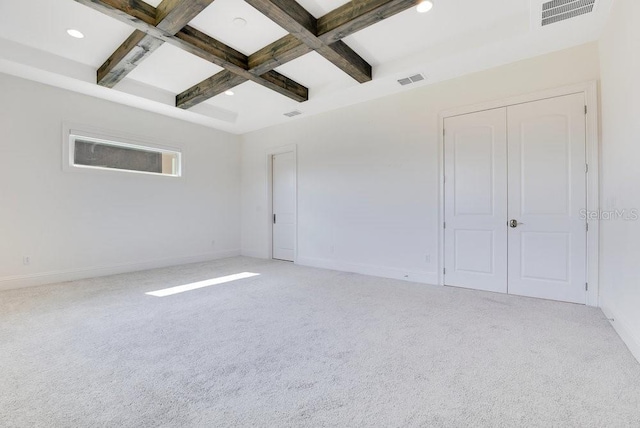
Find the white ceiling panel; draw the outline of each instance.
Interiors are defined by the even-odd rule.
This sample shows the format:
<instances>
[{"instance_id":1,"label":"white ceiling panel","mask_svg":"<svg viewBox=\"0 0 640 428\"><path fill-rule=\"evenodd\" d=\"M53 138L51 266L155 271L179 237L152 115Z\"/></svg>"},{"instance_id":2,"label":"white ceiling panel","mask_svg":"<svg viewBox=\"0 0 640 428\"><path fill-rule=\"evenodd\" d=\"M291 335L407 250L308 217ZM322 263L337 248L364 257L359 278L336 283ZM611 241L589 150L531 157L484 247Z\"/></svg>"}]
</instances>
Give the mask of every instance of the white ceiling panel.
<instances>
[{"instance_id":1,"label":"white ceiling panel","mask_svg":"<svg viewBox=\"0 0 640 428\"><path fill-rule=\"evenodd\" d=\"M307 11L317 18L318 18L347 3L349 3L349 0L297 0L299 4L303 6Z\"/></svg>"},{"instance_id":2,"label":"white ceiling panel","mask_svg":"<svg viewBox=\"0 0 640 428\"><path fill-rule=\"evenodd\" d=\"M190 25L197 29L245 54L249 55L288 34L285 30L263 15L243 0L216 0L199 15L191 21ZM242 28L233 23L235 18L243 18L247 24Z\"/></svg>"},{"instance_id":3,"label":"white ceiling panel","mask_svg":"<svg viewBox=\"0 0 640 428\"><path fill-rule=\"evenodd\" d=\"M258 121L279 119L284 118L284 114L296 109L304 111L305 103L299 103L264 87L253 82L248 81L232 89L235 95L231 96L221 94L205 102L206 104L230 111L239 112L236 126L250 126Z\"/></svg>"},{"instance_id":4,"label":"white ceiling panel","mask_svg":"<svg viewBox=\"0 0 640 428\"><path fill-rule=\"evenodd\" d=\"M164 89L177 94L211 76L222 70L222 68L171 45L165 43L126 76L127 77L149 85Z\"/></svg>"},{"instance_id":5,"label":"white ceiling panel","mask_svg":"<svg viewBox=\"0 0 640 428\"><path fill-rule=\"evenodd\" d=\"M221 94L205 102L211 105L232 111L245 112L250 111L253 113L261 112L282 111L282 113L295 109L301 104L262 86L250 81L248 81L232 89L235 95L231 96Z\"/></svg>"},{"instance_id":6,"label":"white ceiling panel","mask_svg":"<svg viewBox=\"0 0 640 428\"><path fill-rule=\"evenodd\" d=\"M53 1L35 0L31 1L19 0L0 0L0 38L4 38L91 66L99 67L132 32L132 28L72 0L59 0ZM77 29L85 35L85 39L74 39L66 33L66 29Z\"/></svg>"},{"instance_id":7,"label":"white ceiling panel","mask_svg":"<svg viewBox=\"0 0 640 428\"><path fill-rule=\"evenodd\" d=\"M366 28L344 39L347 44L373 65L381 64L416 53L454 37L488 27L497 22L528 11L528 0L492 0L490 9L485 2L475 1L437 1L431 12L427 13L418 13L415 8L411 8Z\"/></svg>"},{"instance_id":8,"label":"white ceiling panel","mask_svg":"<svg viewBox=\"0 0 640 428\"><path fill-rule=\"evenodd\" d=\"M275 69L277 71L303 85L310 89L310 96L312 97L324 92L330 88L335 89L358 85L358 83L352 78L316 52L311 52Z\"/></svg>"}]
</instances>

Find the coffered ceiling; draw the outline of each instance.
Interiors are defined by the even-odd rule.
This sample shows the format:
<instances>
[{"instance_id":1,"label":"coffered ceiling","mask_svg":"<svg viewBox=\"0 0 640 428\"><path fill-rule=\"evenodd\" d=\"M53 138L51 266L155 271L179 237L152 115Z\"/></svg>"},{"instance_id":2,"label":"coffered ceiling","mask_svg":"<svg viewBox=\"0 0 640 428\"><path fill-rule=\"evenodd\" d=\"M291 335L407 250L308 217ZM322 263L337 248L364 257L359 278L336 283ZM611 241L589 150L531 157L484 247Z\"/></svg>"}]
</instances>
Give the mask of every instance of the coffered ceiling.
<instances>
[{"instance_id":1,"label":"coffered ceiling","mask_svg":"<svg viewBox=\"0 0 640 428\"><path fill-rule=\"evenodd\" d=\"M221 72L223 68L169 43L164 43L142 61L111 89L96 84L96 71L132 33L132 26L73 0L0 0L0 71L35 80L235 133L242 133L297 119L284 116L287 111L300 110L303 117L456 77L468 73L566 48L597 39L607 17L611 0L599 0L597 9L592 13L545 27L533 25L532 12L537 10L529 0L435 0L432 12L421 14L411 7L344 38L343 42L372 67L372 80L360 83L320 53L313 51L277 67L274 71L308 89L308 101L299 102L253 81L246 81L234 87L232 96L220 93L187 110L175 107L176 97L187 89ZM189 22L189 26L247 56L288 35L288 31L256 9L272 0L214 0ZM350 2L343 0L297 0L298 4L316 19ZM422 72L427 80L407 87L399 86L397 79ZM70 28L78 29L86 36L82 39L70 38L65 31ZM147 4L156 8L161 0L147 0ZM238 25L237 17L246 22L244 26Z\"/></svg>"}]
</instances>

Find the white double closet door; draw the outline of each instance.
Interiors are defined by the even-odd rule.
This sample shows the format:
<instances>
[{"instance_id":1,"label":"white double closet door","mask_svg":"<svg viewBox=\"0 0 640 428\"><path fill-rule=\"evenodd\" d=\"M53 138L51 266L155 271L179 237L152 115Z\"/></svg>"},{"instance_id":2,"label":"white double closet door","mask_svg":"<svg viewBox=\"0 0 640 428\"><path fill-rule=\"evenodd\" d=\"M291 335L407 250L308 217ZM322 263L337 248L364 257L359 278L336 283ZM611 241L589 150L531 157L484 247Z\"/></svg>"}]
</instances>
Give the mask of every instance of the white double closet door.
<instances>
[{"instance_id":1,"label":"white double closet door","mask_svg":"<svg viewBox=\"0 0 640 428\"><path fill-rule=\"evenodd\" d=\"M445 284L455 286L585 304L586 299L586 221L580 217L580 211L586 207L586 126L584 94L575 94L445 119L445 234Z\"/></svg>"}]
</instances>

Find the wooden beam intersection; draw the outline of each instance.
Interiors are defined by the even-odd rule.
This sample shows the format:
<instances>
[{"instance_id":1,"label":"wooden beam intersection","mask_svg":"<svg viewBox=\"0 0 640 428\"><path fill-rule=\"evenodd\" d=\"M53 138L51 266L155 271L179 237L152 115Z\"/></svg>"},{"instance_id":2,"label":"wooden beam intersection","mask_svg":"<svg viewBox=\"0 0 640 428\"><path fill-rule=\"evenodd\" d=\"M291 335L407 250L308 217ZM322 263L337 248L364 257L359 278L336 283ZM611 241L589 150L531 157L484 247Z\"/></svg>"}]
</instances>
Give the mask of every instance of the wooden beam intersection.
<instances>
[{"instance_id":1,"label":"wooden beam intersection","mask_svg":"<svg viewBox=\"0 0 640 428\"><path fill-rule=\"evenodd\" d=\"M115 7L120 6L121 10L128 11L148 23L169 34L174 34L181 30L184 26L207 7L214 0L163 0L157 9L142 5L138 2L129 1L109 2ZM113 87L165 42L136 29L97 71L97 84L108 87Z\"/></svg>"},{"instance_id":2,"label":"wooden beam intersection","mask_svg":"<svg viewBox=\"0 0 640 428\"><path fill-rule=\"evenodd\" d=\"M176 96L176 106L183 108L188 108L244 82L250 80L298 101L308 100L308 89L274 70L277 67L315 50L359 82L371 81L371 66L341 40L347 36L414 6L417 0L353 0L317 19L310 14L294 0L244 0L291 33L248 56L241 53L186 24L214 0L164 0L156 9L141 0L74 0L130 25L137 29L98 71L98 81L106 86L113 86L163 43L169 43L226 69Z\"/></svg>"},{"instance_id":3,"label":"wooden beam intersection","mask_svg":"<svg viewBox=\"0 0 640 428\"><path fill-rule=\"evenodd\" d=\"M317 19L307 11L295 0L244 0L249 4L294 36L311 49L317 52L360 83L372 80L372 67L354 51L343 42L328 44L317 38Z\"/></svg>"},{"instance_id":4,"label":"wooden beam intersection","mask_svg":"<svg viewBox=\"0 0 640 428\"><path fill-rule=\"evenodd\" d=\"M267 72L304 55L313 50L307 46L294 36L289 34L254 53L248 57L248 65L251 72L259 75Z\"/></svg>"},{"instance_id":5,"label":"wooden beam intersection","mask_svg":"<svg viewBox=\"0 0 640 428\"><path fill-rule=\"evenodd\" d=\"M307 54L320 46L319 53L332 56L342 70L352 65L356 70L366 68L366 60L359 63L355 56L349 56L351 49L341 41L345 37L416 5L417 0L352 0L316 20L294 1L288 0L245 0L250 4L261 9L274 9L273 15L290 34L261 49L248 57L248 66L251 73L261 76L288 62ZM192 106L189 94L197 94L198 103L232 88L231 81L214 76L196 85L178 96L178 106ZM351 63L340 63L341 58L351 58ZM323 45L317 44L318 39ZM211 84L218 81L217 85ZM284 25L290 25L287 29Z\"/></svg>"},{"instance_id":6,"label":"wooden beam intersection","mask_svg":"<svg viewBox=\"0 0 640 428\"><path fill-rule=\"evenodd\" d=\"M187 25L175 34L156 26L158 11L141 0L75 0L75 1L132 26L140 32L164 42L171 44L217 65L247 80L251 80L290 98L300 102L308 100L308 89L294 81L274 71L270 71L262 75L256 75L248 71L248 57L228 46ZM198 1L200 7L203 3L199 0L164 0L167 6L163 9L159 6L159 10L165 10L159 15L167 17L173 27L165 27L172 30L177 26L176 19L184 19L188 15L185 11L173 13L173 8L188 5L194 6L193 1ZM132 49L137 45L134 40L144 41L145 37L132 35L128 40L128 46ZM135 64L128 65L131 69L142 60L145 55L138 55ZM127 57L127 51L121 46L124 50L118 54L123 57ZM147 45L148 51L152 51L153 46ZM214 0L202 0L210 2ZM117 51L112 57L116 57ZM146 49L142 48L143 54Z\"/></svg>"}]
</instances>

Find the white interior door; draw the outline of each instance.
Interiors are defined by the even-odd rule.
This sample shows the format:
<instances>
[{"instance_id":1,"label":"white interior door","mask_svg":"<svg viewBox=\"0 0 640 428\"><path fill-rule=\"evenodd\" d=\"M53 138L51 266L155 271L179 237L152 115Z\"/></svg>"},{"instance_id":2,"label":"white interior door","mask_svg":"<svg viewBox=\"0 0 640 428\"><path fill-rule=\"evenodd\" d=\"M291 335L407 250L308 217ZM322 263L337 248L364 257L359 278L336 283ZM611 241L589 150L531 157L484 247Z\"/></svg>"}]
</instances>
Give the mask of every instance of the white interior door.
<instances>
[{"instance_id":1,"label":"white interior door","mask_svg":"<svg viewBox=\"0 0 640 428\"><path fill-rule=\"evenodd\" d=\"M508 230L509 239L508 286L510 294L529 296L584 304L586 297L586 222L580 218L580 210L586 208L586 123L583 93L508 107L508 123L509 219L517 221Z\"/></svg>"},{"instance_id":2,"label":"white interior door","mask_svg":"<svg viewBox=\"0 0 640 428\"><path fill-rule=\"evenodd\" d=\"M506 108L501 108L445 119L445 284L454 286L507 293L507 141Z\"/></svg>"},{"instance_id":3,"label":"white interior door","mask_svg":"<svg viewBox=\"0 0 640 428\"><path fill-rule=\"evenodd\" d=\"M293 152L278 154L272 156L272 201L273 213L272 242L272 257L279 260L294 261L295 247L296 222L295 209L295 187L296 183L295 176L295 157Z\"/></svg>"}]
</instances>

